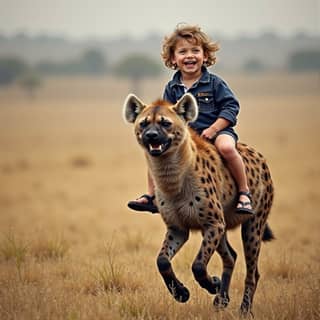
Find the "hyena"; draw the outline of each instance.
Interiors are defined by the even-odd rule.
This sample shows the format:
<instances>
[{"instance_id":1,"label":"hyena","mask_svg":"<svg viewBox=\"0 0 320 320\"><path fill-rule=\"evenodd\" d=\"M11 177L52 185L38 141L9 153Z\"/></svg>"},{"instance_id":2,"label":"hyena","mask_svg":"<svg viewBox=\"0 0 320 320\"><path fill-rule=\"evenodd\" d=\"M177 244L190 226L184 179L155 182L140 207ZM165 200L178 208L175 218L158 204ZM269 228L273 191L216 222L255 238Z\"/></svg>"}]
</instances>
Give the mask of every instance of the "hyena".
<instances>
[{"instance_id":1,"label":"hyena","mask_svg":"<svg viewBox=\"0 0 320 320\"><path fill-rule=\"evenodd\" d=\"M137 141L145 152L148 166L156 187L156 203L167 230L157 261L159 271L169 291L178 302L186 302L189 298L189 291L176 276L171 265L171 260L188 239L190 230L200 230L203 237L199 251L192 265L192 271L197 282L210 293L216 295L212 304L219 308L226 307L229 302L229 287L237 255L227 239L227 231L240 225L247 270L243 298L240 309L243 314L251 312L253 299L259 278L258 263L261 241L273 240L274 236L266 221L272 205L274 189L269 169L263 156L252 148L242 143L237 143L237 148L244 161L255 214L249 215L235 213L238 192L234 179L214 146L200 137L189 128L188 123L196 119L198 114L198 107L195 99L191 94L187 93L174 105L160 99L147 106L135 95L129 94L124 104L124 117L126 121L133 124ZM224 264L221 279L208 275L207 266L209 261L216 250L220 256Z\"/></svg>"}]
</instances>

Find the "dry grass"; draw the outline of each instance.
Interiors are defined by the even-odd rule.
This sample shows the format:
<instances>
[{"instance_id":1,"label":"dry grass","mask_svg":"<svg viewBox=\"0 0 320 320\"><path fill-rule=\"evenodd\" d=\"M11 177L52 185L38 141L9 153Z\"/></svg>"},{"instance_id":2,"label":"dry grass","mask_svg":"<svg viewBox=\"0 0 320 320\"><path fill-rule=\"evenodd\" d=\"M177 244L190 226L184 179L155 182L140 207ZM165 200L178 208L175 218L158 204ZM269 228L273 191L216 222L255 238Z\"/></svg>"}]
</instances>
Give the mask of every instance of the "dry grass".
<instances>
[{"instance_id":1,"label":"dry grass","mask_svg":"<svg viewBox=\"0 0 320 320\"><path fill-rule=\"evenodd\" d=\"M189 241L172 263L181 279L190 289L191 297L187 304L179 305L169 295L157 271L155 261L165 230L164 226L159 216L131 212L126 207L126 201L145 191L145 163L142 154L134 140L132 129L124 124L121 117L121 105L128 91L127 82L117 83L111 79L48 79L34 100L27 100L17 87L0 90L0 319L238 319L238 309L241 302L245 270L239 230L232 232L229 237L239 255L231 287L231 303L227 310L218 313L213 310L211 297L196 284L191 274L191 264L200 244L200 235L192 234ZM276 188L276 197L270 222L278 240L263 246L261 251L260 268L261 278L255 298L254 311L255 319L320 319L320 239L319 234L320 178L319 155L320 111L319 78L315 75L273 75L250 77L229 75L225 77L241 99L242 107L238 130L242 140L259 149L269 160ZM141 96L147 101L159 97L164 81L145 82L146 93ZM215 255L209 266L213 274L221 274L221 262Z\"/></svg>"}]
</instances>

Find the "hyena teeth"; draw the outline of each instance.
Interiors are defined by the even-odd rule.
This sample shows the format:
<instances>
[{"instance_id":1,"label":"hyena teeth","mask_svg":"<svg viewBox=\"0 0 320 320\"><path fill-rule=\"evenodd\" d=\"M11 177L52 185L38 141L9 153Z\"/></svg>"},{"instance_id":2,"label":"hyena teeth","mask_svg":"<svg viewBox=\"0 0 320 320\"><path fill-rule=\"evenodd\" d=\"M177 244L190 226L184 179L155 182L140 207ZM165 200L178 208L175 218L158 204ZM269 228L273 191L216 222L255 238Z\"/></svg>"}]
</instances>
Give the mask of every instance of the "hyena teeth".
<instances>
[{"instance_id":1,"label":"hyena teeth","mask_svg":"<svg viewBox=\"0 0 320 320\"><path fill-rule=\"evenodd\" d=\"M152 151L157 150L155 151L160 151L161 153L162 149L162 145L161 144L159 145L155 145L149 144L149 149Z\"/></svg>"}]
</instances>

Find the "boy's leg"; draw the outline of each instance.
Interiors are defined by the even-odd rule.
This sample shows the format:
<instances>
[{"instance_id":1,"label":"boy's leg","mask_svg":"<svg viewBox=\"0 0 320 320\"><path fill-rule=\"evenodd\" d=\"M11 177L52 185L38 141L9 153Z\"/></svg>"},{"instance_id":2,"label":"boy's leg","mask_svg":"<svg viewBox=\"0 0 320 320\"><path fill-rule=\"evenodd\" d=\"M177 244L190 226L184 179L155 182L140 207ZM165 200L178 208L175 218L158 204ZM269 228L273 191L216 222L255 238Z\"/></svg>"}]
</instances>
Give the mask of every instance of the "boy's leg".
<instances>
[{"instance_id":1,"label":"boy's leg","mask_svg":"<svg viewBox=\"0 0 320 320\"><path fill-rule=\"evenodd\" d=\"M149 171L148 169L147 176L147 195L150 195L148 196L153 197L155 193L155 188L153 180ZM147 203L148 201L146 197L142 196L137 199L134 201L141 203Z\"/></svg>"},{"instance_id":2,"label":"boy's leg","mask_svg":"<svg viewBox=\"0 0 320 320\"><path fill-rule=\"evenodd\" d=\"M236 181L238 187L239 195L239 200L237 208L242 208L251 211L252 209L250 195L246 195L246 193L249 193L249 188L247 183L247 179L246 175L245 168L242 158L238 152L236 148L236 143L234 139L231 135L225 134L221 134L216 137L215 141L215 145L222 157L226 160L228 168ZM253 213L252 211L247 213Z\"/></svg>"},{"instance_id":3,"label":"boy's leg","mask_svg":"<svg viewBox=\"0 0 320 320\"><path fill-rule=\"evenodd\" d=\"M132 201L129 201L128 204L129 208L130 208L137 211L149 211L153 213L157 213L158 209L154 202L155 197L154 192L155 194L155 188L153 180L149 171L148 170L147 179L147 183L148 193L141 196L137 199Z\"/></svg>"}]
</instances>

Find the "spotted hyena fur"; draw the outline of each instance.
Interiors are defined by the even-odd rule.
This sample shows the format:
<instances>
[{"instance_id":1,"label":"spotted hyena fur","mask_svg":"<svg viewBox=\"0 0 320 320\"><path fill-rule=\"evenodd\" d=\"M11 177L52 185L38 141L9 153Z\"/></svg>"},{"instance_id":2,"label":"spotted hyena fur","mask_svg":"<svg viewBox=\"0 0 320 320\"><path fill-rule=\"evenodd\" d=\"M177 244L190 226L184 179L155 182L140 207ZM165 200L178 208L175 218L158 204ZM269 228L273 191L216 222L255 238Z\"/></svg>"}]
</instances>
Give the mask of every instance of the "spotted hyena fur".
<instances>
[{"instance_id":1,"label":"spotted hyena fur","mask_svg":"<svg viewBox=\"0 0 320 320\"><path fill-rule=\"evenodd\" d=\"M251 216L235 213L238 191L234 180L214 146L190 130L187 123L197 117L198 110L196 102L191 94L185 94L175 105L159 100L150 105L146 105L134 95L130 94L125 101L124 116L128 122L133 123L137 141L144 149L149 169L156 187L156 200L162 218L167 227L167 232L157 260L158 268L168 289L177 301L184 302L189 299L189 291L177 278L171 266L171 260L188 239L190 230L200 230L203 238L199 251L192 265L192 271L197 282L210 293L216 295L213 303L217 308L226 307L229 302L229 286L237 255L227 240L227 231L240 225L247 270L241 312L245 314L251 311L252 302L259 278L258 263L261 241L271 240L273 235L266 222L272 205L273 195L273 186L268 166L263 156L252 148L242 143L237 143L237 148L244 161L255 214ZM207 272L207 265L215 250L222 257L223 269L221 279L210 276Z\"/></svg>"}]
</instances>

